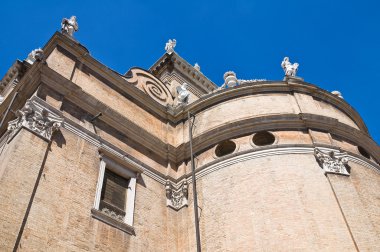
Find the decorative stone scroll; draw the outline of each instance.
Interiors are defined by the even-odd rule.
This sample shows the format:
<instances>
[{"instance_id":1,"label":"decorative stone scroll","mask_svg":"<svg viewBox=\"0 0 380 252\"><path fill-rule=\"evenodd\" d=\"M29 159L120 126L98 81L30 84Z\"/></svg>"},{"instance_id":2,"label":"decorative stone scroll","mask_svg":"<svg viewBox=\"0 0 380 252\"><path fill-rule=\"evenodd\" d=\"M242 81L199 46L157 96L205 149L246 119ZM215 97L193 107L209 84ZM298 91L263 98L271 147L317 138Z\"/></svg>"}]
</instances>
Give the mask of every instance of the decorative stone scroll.
<instances>
[{"instance_id":1,"label":"decorative stone scroll","mask_svg":"<svg viewBox=\"0 0 380 252\"><path fill-rule=\"evenodd\" d=\"M125 77L128 82L134 85L138 88L143 91L155 100L161 104L165 106L174 104L174 98L168 87L158 79L148 72L142 69L137 68L133 68L129 70Z\"/></svg>"},{"instance_id":2,"label":"decorative stone scroll","mask_svg":"<svg viewBox=\"0 0 380 252\"><path fill-rule=\"evenodd\" d=\"M325 174L328 173L340 174L348 176L350 175L346 168L346 167L348 163L347 153L339 153L338 156L335 152L331 151L327 153L323 153L320 149L316 148L314 150L314 154L319 163L325 172Z\"/></svg>"},{"instance_id":3,"label":"decorative stone scroll","mask_svg":"<svg viewBox=\"0 0 380 252\"><path fill-rule=\"evenodd\" d=\"M63 118L53 114L43 108L37 107L32 101L28 100L27 101L24 107L16 112L17 119L13 120L8 123L8 130L11 131L10 135L12 136L18 132L18 130L24 127L39 135L45 139L50 140L53 132L57 130L62 126L63 122Z\"/></svg>"},{"instance_id":4,"label":"decorative stone scroll","mask_svg":"<svg viewBox=\"0 0 380 252\"><path fill-rule=\"evenodd\" d=\"M172 208L176 210L178 210L185 206L188 206L188 185L186 181L183 182L179 187L175 187L170 181L167 181L165 186L166 192L167 202L167 206Z\"/></svg>"}]
</instances>

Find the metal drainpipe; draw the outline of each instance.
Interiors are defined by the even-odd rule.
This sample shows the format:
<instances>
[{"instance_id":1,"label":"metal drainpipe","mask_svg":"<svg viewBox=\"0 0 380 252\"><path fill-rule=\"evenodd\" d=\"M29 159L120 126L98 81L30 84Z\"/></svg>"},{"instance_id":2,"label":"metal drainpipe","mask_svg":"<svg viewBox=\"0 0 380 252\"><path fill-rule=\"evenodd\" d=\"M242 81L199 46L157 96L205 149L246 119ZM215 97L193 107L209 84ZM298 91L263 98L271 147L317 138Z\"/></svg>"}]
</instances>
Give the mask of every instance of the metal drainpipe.
<instances>
[{"instance_id":1,"label":"metal drainpipe","mask_svg":"<svg viewBox=\"0 0 380 252\"><path fill-rule=\"evenodd\" d=\"M8 106L7 110L6 110L5 114L4 114L0 124L0 128L1 128L11 108L15 99L18 94L18 92L16 92L13 97L9 105Z\"/></svg>"},{"instance_id":2,"label":"metal drainpipe","mask_svg":"<svg viewBox=\"0 0 380 252\"><path fill-rule=\"evenodd\" d=\"M192 176L193 190L193 194L194 212L194 216L195 224L196 234L197 252L201 252L200 230L199 227L198 208L197 192L196 187L195 167L193 155L192 140L192 129L191 114L188 110L189 135L190 150L191 160Z\"/></svg>"}]
</instances>

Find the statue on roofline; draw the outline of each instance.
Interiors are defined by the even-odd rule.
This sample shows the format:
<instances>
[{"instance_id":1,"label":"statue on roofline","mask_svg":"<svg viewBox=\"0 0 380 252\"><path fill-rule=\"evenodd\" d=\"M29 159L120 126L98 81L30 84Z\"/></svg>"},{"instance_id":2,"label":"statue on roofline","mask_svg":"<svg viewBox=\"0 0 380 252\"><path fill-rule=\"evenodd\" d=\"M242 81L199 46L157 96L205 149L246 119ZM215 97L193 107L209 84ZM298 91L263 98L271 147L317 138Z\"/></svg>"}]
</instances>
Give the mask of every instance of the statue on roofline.
<instances>
[{"instance_id":1,"label":"statue on roofline","mask_svg":"<svg viewBox=\"0 0 380 252\"><path fill-rule=\"evenodd\" d=\"M169 39L165 46L165 49L168 54L170 54L174 52L174 48L176 45L176 39L170 40L172 39Z\"/></svg>"},{"instance_id":2,"label":"statue on roofline","mask_svg":"<svg viewBox=\"0 0 380 252\"><path fill-rule=\"evenodd\" d=\"M290 63L289 58L290 57L284 57L283 62L282 60L281 66L284 70L286 76L288 76L295 77L298 69L299 64L297 63Z\"/></svg>"},{"instance_id":3,"label":"statue on roofline","mask_svg":"<svg viewBox=\"0 0 380 252\"><path fill-rule=\"evenodd\" d=\"M78 24L76 20L76 16L72 16L70 19L64 18L63 19L61 23L61 32L70 36L71 37L73 37L73 33L77 31L79 28Z\"/></svg>"}]
</instances>

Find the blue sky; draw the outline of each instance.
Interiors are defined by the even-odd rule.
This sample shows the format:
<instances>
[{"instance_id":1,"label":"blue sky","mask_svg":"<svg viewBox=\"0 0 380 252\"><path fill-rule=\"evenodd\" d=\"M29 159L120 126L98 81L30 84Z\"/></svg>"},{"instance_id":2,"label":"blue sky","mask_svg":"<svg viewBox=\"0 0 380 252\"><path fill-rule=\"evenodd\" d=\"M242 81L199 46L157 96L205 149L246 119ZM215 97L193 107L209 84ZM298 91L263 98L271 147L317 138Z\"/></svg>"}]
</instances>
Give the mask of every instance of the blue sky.
<instances>
[{"instance_id":1,"label":"blue sky","mask_svg":"<svg viewBox=\"0 0 380 252\"><path fill-rule=\"evenodd\" d=\"M298 74L308 82L315 84L326 90L339 90L347 101L360 113L376 142L380 144L380 136L378 111L380 107L380 70L380 3L376 1L354 1L350 0L320 1L281 1L273 0L250 1L246 0L224 1L80 1L5 1L0 2L2 28L0 40L0 79L16 59L24 59L31 50L43 46L60 26L63 17L78 16L79 30L75 35L76 39L90 50L93 57L114 70L124 74L132 65L148 69L164 52L165 42L170 38L177 39L176 51L191 64L198 62L203 73L218 85L222 84L224 72L231 70L236 72L240 79L264 78L270 80L280 80L284 77L280 64L284 56L289 56L292 62L298 62L300 66Z\"/></svg>"}]
</instances>

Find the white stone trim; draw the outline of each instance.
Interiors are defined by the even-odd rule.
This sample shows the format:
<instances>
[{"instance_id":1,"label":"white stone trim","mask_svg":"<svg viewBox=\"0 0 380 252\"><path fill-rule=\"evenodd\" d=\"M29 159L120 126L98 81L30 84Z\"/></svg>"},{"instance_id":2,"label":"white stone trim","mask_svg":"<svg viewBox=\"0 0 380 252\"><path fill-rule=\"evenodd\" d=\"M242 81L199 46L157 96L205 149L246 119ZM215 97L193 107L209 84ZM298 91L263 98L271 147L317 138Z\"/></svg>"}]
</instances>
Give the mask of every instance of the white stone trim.
<instances>
[{"instance_id":1,"label":"white stone trim","mask_svg":"<svg viewBox=\"0 0 380 252\"><path fill-rule=\"evenodd\" d=\"M125 215L123 219L125 224L130 225L128 226L133 226L134 210L135 205L136 183L139 173L128 168L117 162L117 160L112 160L109 156L101 155L98 179L96 190L94 205L95 210L102 211L99 209L101 193L103 185L104 179L105 170L107 169L117 174L122 177L129 179L125 203Z\"/></svg>"},{"instance_id":2,"label":"white stone trim","mask_svg":"<svg viewBox=\"0 0 380 252\"><path fill-rule=\"evenodd\" d=\"M63 118L56 114L41 106L39 106L31 100L27 100L23 108L22 108L16 112L17 118L13 120L8 122L8 130L10 133L10 139L17 134L17 133L21 128L25 128L33 132L39 136L49 141L50 141L52 136L53 132L58 130L63 124Z\"/></svg>"},{"instance_id":3,"label":"white stone trim","mask_svg":"<svg viewBox=\"0 0 380 252\"><path fill-rule=\"evenodd\" d=\"M199 179L211 173L224 168L231 166L231 165L249 160L259 158L278 155L299 154L308 154L313 155L314 151L314 147L278 147L274 148L260 150L249 150L249 152L238 155L233 155L229 158L222 160L217 163L210 165L206 164L203 169L201 166L197 170L196 174L196 178ZM349 159L347 160L373 170L380 174L380 168L364 160L354 156L348 153L346 156ZM321 149L326 152L332 151L339 154L339 150L331 148L321 147L317 148ZM191 173L187 177L188 183L192 183Z\"/></svg>"}]
</instances>

